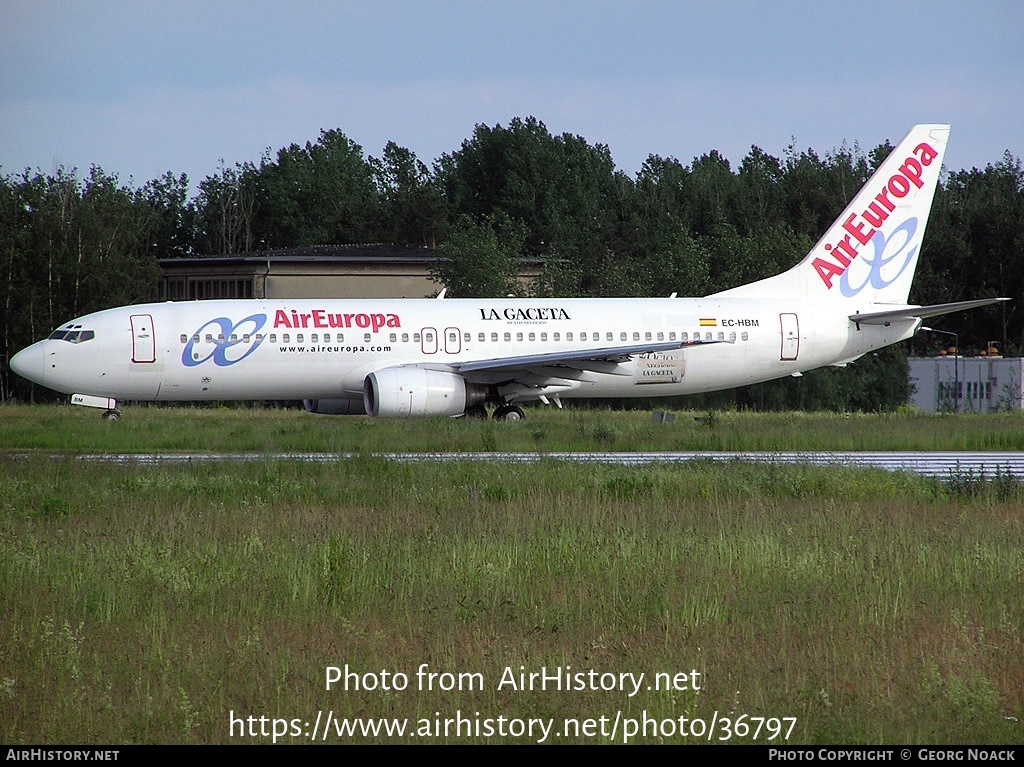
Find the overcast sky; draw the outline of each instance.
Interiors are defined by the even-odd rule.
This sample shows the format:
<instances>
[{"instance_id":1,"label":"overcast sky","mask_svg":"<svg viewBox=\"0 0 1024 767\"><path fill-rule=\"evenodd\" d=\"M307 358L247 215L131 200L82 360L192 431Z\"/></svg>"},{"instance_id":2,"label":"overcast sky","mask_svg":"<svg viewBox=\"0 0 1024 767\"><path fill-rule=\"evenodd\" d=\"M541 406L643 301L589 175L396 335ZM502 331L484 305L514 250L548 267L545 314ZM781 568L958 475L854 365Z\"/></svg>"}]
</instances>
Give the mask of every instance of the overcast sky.
<instances>
[{"instance_id":1,"label":"overcast sky","mask_svg":"<svg viewBox=\"0 0 1024 767\"><path fill-rule=\"evenodd\" d=\"M1006 149L1019 158L1024 152L1024 3L1015 0L966 2L962 0L823 2L733 0L660 2L430 0L210 2L0 0L0 174L98 166L138 186L169 171L188 174L193 186L225 164L258 160L264 151L316 140L321 130L339 129L371 156L379 156L388 140L409 148L426 164L457 149L479 123L507 125L513 117L536 116L553 134L568 132L609 147L618 168L633 176L651 153L684 161L716 148L736 165L754 144L779 157L795 139L797 149L831 150L846 141L867 151L888 138L894 143L916 122L948 122L954 126L945 163L951 171L998 162Z\"/></svg>"}]
</instances>

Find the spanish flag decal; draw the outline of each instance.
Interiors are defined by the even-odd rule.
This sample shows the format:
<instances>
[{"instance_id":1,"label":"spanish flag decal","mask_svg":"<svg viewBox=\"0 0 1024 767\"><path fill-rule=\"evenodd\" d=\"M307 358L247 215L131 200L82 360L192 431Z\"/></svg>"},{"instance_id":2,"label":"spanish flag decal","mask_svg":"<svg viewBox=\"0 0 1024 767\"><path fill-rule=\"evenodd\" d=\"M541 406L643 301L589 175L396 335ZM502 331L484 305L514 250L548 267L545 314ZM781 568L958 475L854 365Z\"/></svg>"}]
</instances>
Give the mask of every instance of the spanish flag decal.
<instances>
[{"instance_id":1,"label":"spanish flag decal","mask_svg":"<svg viewBox=\"0 0 1024 767\"><path fill-rule=\"evenodd\" d=\"M699 323L700 327L713 327L717 326L717 320L714 318L700 318Z\"/></svg>"}]
</instances>

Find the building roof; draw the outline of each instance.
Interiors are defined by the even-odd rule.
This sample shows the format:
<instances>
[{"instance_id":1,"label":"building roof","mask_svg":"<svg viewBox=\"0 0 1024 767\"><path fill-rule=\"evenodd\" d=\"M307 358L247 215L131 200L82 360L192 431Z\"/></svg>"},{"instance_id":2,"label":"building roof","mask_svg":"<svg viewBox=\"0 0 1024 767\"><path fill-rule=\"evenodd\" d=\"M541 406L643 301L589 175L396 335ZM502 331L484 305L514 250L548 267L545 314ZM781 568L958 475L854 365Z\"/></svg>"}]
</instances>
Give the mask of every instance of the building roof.
<instances>
[{"instance_id":1,"label":"building roof","mask_svg":"<svg viewBox=\"0 0 1024 767\"><path fill-rule=\"evenodd\" d=\"M168 268L198 266L208 267L253 264L265 264L269 261L279 263L340 263L363 262L414 263L433 263L443 258L433 248L378 244L330 245L256 251L226 255L189 258L160 259L161 267Z\"/></svg>"}]
</instances>

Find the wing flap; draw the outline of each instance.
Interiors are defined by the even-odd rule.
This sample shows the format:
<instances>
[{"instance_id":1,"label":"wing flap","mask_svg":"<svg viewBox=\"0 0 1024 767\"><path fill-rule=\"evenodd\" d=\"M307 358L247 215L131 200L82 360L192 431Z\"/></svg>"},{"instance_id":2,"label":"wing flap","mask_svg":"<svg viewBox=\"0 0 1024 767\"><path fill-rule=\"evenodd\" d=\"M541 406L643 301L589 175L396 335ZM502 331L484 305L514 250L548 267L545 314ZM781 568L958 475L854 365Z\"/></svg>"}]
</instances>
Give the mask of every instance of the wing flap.
<instances>
[{"instance_id":1,"label":"wing flap","mask_svg":"<svg viewBox=\"0 0 1024 767\"><path fill-rule=\"evenodd\" d=\"M680 342L650 343L592 349L584 349L472 361L452 364L451 368L463 374L491 371L529 371L552 366L558 366L598 372L611 372L609 363L616 364L626 361L633 355L697 347L730 342L724 341L690 341Z\"/></svg>"}]
</instances>

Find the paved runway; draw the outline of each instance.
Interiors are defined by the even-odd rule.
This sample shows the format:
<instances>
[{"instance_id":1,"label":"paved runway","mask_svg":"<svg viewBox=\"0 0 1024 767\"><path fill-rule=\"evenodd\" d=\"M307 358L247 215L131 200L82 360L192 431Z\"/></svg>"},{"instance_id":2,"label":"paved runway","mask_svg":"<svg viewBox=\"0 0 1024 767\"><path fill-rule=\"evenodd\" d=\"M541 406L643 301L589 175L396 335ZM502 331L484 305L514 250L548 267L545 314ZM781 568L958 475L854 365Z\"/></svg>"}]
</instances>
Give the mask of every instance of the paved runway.
<instances>
[{"instance_id":1,"label":"paved runway","mask_svg":"<svg viewBox=\"0 0 1024 767\"><path fill-rule=\"evenodd\" d=\"M970 476L990 478L1007 474L1024 479L1024 452L910 452L888 451L869 452L849 451L799 452L683 452L540 452L412 453L381 453L373 457L402 462L491 461L513 463L531 463L547 460L570 461L624 465L644 465L656 463L684 463L696 460L723 462L737 461L774 464L799 464L878 468L893 471L905 471L941 478ZM91 454L76 456L80 460L96 462L151 464L218 462L250 462L288 460L315 463L329 463L365 457L355 453L150 453L146 454Z\"/></svg>"}]
</instances>

